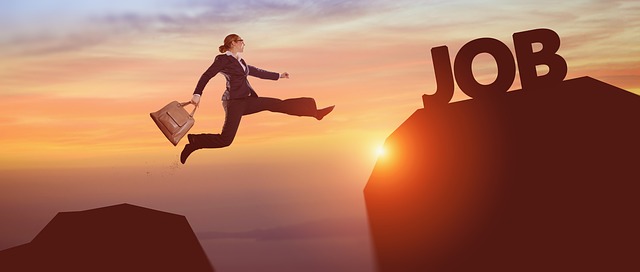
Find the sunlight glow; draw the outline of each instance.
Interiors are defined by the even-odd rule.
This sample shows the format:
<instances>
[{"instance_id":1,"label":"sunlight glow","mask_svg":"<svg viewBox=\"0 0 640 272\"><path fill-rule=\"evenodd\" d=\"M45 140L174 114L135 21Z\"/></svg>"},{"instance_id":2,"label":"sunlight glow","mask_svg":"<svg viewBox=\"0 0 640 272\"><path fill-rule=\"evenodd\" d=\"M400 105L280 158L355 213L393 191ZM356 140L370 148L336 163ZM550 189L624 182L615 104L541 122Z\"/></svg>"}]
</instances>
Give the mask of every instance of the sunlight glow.
<instances>
[{"instance_id":1,"label":"sunlight glow","mask_svg":"<svg viewBox=\"0 0 640 272\"><path fill-rule=\"evenodd\" d=\"M380 146L378 147L377 147L375 151L376 157L380 157L385 155L384 154L386 153L384 146Z\"/></svg>"}]
</instances>

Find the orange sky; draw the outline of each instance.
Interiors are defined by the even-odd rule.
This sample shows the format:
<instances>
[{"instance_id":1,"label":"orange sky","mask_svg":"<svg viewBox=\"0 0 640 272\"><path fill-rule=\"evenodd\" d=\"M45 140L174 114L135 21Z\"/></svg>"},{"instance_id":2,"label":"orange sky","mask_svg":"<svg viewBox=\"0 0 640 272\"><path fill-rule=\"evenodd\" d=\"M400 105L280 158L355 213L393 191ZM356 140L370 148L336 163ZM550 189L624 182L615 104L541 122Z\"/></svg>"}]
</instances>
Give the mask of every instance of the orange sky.
<instances>
[{"instance_id":1,"label":"orange sky","mask_svg":"<svg viewBox=\"0 0 640 272\"><path fill-rule=\"evenodd\" d=\"M142 1L114 4L105 1L41 1L7 1L0 4L3 32L0 36L0 94L4 103L0 110L0 136L1 206L7 217L0 222L13 222L0 231L20 238L0 238L0 249L30 239L57 211L82 209L127 202L185 214L196 230L251 228L285 224L326 217L364 217L362 190L375 161L375 150L395 128L422 105L421 95L436 90L430 53L432 46L448 45L452 59L463 44L478 37L492 37L502 41L513 50L512 33L546 27L558 32L562 42L559 53L568 62L568 78L589 76L640 94L640 5L635 1L454 1L325 1L315 2L241 1L224 3L213 1ZM289 72L292 79L275 81L249 79L260 95L282 98L314 96L320 106L336 105L336 110L323 121L266 113L244 117L236 140L229 149L197 151L183 167L177 159L184 142L174 148L157 129L148 114L172 100L188 101L200 75L210 64L223 37L229 33L239 33L246 42L244 57L249 64L276 72ZM220 102L225 80L217 75L206 87L193 132L218 133L224 117ZM491 58L480 56L474 64L476 78L490 83L497 70ZM224 212L215 198L250 200L245 206L231 208L245 220ZM30 231L19 231L20 225L39 221ZM466 99L458 88L454 100ZM512 89L519 88L517 77ZM217 214L216 221L206 215Z\"/></svg>"},{"instance_id":2,"label":"orange sky","mask_svg":"<svg viewBox=\"0 0 640 272\"><path fill-rule=\"evenodd\" d=\"M275 82L251 81L261 95L283 97L314 96L321 106L337 104L336 112L324 122L263 114L245 119L237 143L281 144L283 149L288 149L286 138L306 138L310 149L326 150L326 146L311 139L319 135L341 136L345 140L331 145L340 150L354 146L348 139L361 139L369 144L372 151L412 111L421 106L420 94L433 92L435 88L429 50L433 46L448 45L453 57L461 45L473 39L484 36L497 38L512 48L511 33L541 27L552 28L562 37L560 53L567 60L569 68L568 78L587 75L635 92L639 91L639 49L630 42L638 40L637 4L621 1L614 4L597 2L586 5L570 2L551 9L528 10L528 5L479 6L470 1L482 16L471 19L454 3L415 4L411 7L388 5L379 10L363 4L336 10L321 5L309 7L321 12L336 11L333 16L314 15L317 22L294 12L280 14L269 10L256 20L225 23L221 28L176 22L156 26L158 19L142 14L132 17L129 13L75 14L77 21L90 24L59 29L44 26L37 31L5 34L0 89L6 104L0 109L4 134L0 138L0 146L5 152L0 169L65 167L140 164L140 159L122 161L122 156L163 156L178 152L166 144L145 115L172 100L188 100L199 75L208 67L222 38L230 31L241 34L247 42L245 58L250 64L270 70L291 73L292 79ZM194 132L217 132L223 119L219 100L224 84L220 76L208 84ZM477 78L490 82L496 70L490 58L480 56L475 64ZM362 160L371 160L369 152L363 152ZM174 17L187 16L176 11ZM463 97L457 89L458 100ZM45 35L51 29L58 31Z\"/></svg>"}]
</instances>

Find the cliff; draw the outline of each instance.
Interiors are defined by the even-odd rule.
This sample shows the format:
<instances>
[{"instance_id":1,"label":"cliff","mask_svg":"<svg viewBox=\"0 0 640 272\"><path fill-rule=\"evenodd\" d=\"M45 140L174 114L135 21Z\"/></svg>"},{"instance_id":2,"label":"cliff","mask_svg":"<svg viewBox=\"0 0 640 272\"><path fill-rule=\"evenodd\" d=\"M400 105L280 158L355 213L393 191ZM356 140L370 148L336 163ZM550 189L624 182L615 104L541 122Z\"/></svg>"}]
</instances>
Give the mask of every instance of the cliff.
<instances>
[{"instance_id":1,"label":"cliff","mask_svg":"<svg viewBox=\"0 0 640 272\"><path fill-rule=\"evenodd\" d=\"M214 270L185 217L177 215L126 204L112 206L83 211L58 213L42 231L29 243L2 251L0 251L0 271L7 271L209 271Z\"/></svg>"},{"instance_id":2,"label":"cliff","mask_svg":"<svg viewBox=\"0 0 640 272\"><path fill-rule=\"evenodd\" d=\"M388 137L385 143L386 154L378 160L364 191L369 222L379 271L640 271L633 249L640 243L640 224L636 217L640 201L640 171L638 167L640 152L640 96L588 77L567 80L549 88L510 91L496 98L466 100L438 107L419 109Z\"/></svg>"}]
</instances>

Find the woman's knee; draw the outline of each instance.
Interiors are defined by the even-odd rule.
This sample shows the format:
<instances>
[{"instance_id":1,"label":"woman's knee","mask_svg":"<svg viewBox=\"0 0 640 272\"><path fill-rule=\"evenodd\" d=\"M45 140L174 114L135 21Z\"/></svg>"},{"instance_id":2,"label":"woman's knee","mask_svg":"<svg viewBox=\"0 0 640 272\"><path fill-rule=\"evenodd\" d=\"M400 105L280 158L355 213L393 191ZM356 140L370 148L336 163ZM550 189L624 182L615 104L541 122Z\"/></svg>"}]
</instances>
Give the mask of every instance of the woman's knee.
<instances>
[{"instance_id":1,"label":"woman's knee","mask_svg":"<svg viewBox=\"0 0 640 272\"><path fill-rule=\"evenodd\" d=\"M226 147L231 145L233 143L235 136L236 135L226 135L221 138L221 143L222 147Z\"/></svg>"}]
</instances>

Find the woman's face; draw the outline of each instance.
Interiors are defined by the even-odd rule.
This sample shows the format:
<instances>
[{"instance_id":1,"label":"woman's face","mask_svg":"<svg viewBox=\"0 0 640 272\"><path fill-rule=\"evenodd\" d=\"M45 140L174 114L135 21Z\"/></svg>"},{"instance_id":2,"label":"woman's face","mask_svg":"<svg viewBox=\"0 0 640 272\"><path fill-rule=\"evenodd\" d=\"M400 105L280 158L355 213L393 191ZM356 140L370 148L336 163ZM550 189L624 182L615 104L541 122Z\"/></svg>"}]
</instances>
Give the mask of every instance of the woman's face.
<instances>
[{"instance_id":1,"label":"woman's face","mask_svg":"<svg viewBox=\"0 0 640 272\"><path fill-rule=\"evenodd\" d=\"M237 52L243 52L245 44L242 38L240 37L238 37L232 44L232 49L233 47L236 51Z\"/></svg>"}]
</instances>

